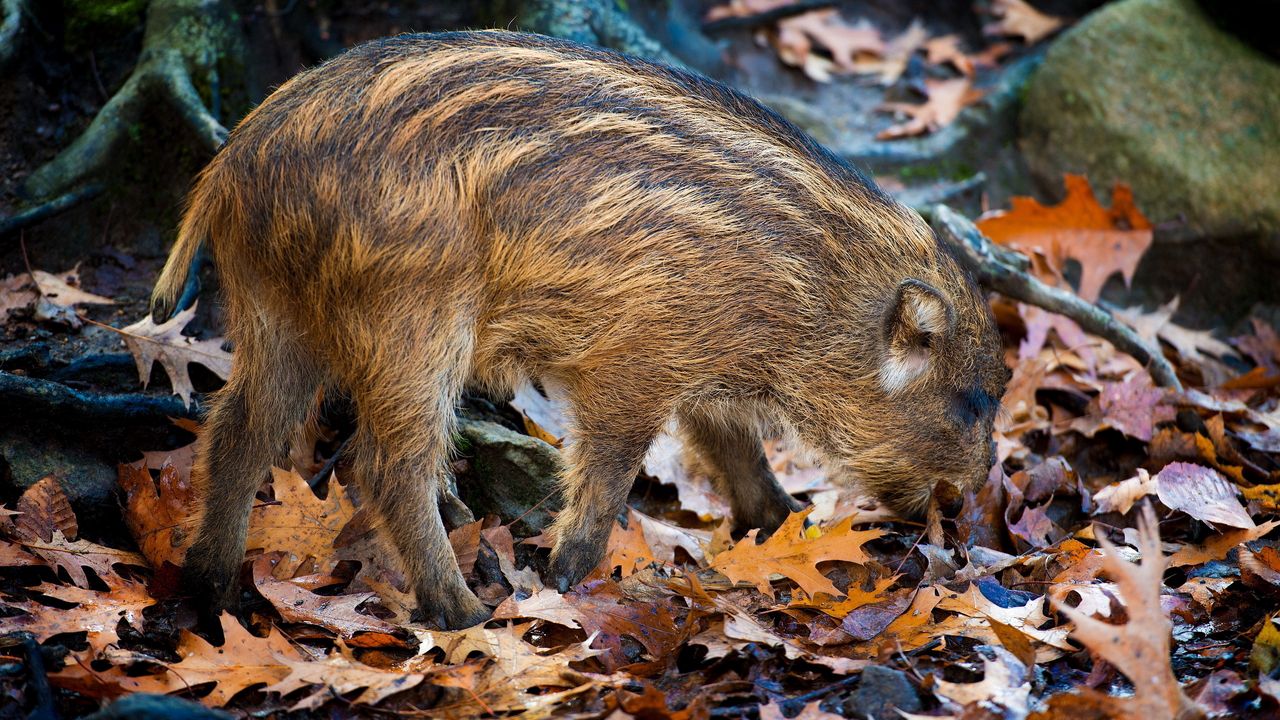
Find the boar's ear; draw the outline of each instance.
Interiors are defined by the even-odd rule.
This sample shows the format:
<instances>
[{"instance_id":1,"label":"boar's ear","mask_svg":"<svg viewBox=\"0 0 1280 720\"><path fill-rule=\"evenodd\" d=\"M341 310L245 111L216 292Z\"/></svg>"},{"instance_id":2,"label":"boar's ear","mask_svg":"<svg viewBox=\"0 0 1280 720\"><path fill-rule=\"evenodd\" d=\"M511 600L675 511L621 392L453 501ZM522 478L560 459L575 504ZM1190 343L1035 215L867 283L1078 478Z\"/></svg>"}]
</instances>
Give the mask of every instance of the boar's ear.
<instances>
[{"instance_id":1,"label":"boar's ear","mask_svg":"<svg viewBox=\"0 0 1280 720\"><path fill-rule=\"evenodd\" d=\"M949 301L938 289L920 280L909 278L899 283L894 300L886 312L884 323L884 334L886 353L879 373L881 385L887 393L892 394L904 388L926 371L938 341L952 333L955 324L954 311Z\"/></svg>"}]
</instances>

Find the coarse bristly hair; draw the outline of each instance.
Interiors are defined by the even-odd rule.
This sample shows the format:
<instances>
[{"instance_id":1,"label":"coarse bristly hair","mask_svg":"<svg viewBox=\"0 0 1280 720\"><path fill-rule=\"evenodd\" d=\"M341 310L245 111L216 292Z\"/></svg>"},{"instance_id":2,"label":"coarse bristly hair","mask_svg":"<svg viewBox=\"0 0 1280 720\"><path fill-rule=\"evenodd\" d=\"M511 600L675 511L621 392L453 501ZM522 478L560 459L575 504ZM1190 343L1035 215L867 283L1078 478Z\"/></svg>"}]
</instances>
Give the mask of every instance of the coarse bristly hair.
<instances>
[{"instance_id":1,"label":"coarse bristly hair","mask_svg":"<svg viewBox=\"0 0 1280 720\"><path fill-rule=\"evenodd\" d=\"M351 398L356 414L352 474L399 551L422 610L439 626L458 627L487 617L457 569L436 504L443 498L455 402L466 385L502 392L531 377L563 387L576 419L564 477L566 508L555 521L551 573L562 590L594 567L652 438L673 416L714 475L740 526L773 529L799 504L778 487L761 450L760 421L784 425L883 500L906 514L921 511L939 479L973 489L988 473L993 412L1008 375L986 301L920 219L778 115L724 85L693 74L570 42L508 31L403 36L367 43L291 79L245 118L196 182L175 248L154 292L158 307L171 306L197 246L206 242L220 274L236 356L229 383L213 397L194 475L204 512L186 570L220 605L232 602L252 497L291 429L306 418L318 390L334 387Z\"/></svg>"}]
</instances>

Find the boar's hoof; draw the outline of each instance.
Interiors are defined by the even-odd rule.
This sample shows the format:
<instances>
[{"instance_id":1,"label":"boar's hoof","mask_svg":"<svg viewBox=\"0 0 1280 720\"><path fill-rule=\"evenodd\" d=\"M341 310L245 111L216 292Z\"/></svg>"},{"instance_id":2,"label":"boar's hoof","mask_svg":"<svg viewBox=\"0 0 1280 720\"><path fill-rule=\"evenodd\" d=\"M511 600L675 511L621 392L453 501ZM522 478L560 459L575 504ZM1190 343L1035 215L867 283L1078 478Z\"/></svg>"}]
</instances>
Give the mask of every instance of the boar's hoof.
<instances>
[{"instance_id":1,"label":"boar's hoof","mask_svg":"<svg viewBox=\"0 0 1280 720\"><path fill-rule=\"evenodd\" d=\"M604 543L566 542L556 547L550 562L549 575L552 583L562 594L578 583L598 565L603 555Z\"/></svg>"},{"instance_id":2,"label":"boar's hoof","mask_svg":"<svg viewBox=\"0 0 1280 720\"><path fill-rule=\"evenodd\" d=\"M198 564L188 563L183 569L179 594L192 599L197 603L199 612L215 617L226 611L234 613L239 609L239 579L233 575L229 577L222 573L212 573L204 569Z\"/></svg>"},{"instance_id":3,"label":"boar's hoof","mask_svg":"<svg viewBox=\"0 0 1280 720\"><path fill-rule=\"evenodd\" d=\"M429 611L420 606L413 614L412 619L417 620L441 630L462 630L482 623L491 618L492 611L481 603L474 595L468 593L466 598L461 597L449 602L439 604Z\"/></svg>"}]
</instances>

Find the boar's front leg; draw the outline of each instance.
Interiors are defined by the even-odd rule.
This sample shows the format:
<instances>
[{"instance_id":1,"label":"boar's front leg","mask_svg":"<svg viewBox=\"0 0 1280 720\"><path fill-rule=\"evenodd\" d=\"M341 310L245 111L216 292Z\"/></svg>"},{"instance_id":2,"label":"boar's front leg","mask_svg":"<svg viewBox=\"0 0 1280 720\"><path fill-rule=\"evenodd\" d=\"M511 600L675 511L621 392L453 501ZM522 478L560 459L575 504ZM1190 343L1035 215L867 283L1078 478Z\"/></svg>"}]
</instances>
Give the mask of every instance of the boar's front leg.
<instances>
[{"instance_id":1,"label":"boar's front leg","mask_svg":"<svg viewBox=\"0 0 1280 720\"><path fill-rule=\"evenodd\" d=\"M649 446L657 434L661 421L642 423L626 411L637 406L618 400L612 412L597 414L601 406L592 403L574 402L576 422L574 435L566 450L566 467L564 481L565 507L557 517L552 530L555 541L550 563L550 581L563 593L593 570L603 558L614 520L622 510Z\"/></svg>"},{"instance_id":2,"label":"boar's front leg","mask_svg":"<svg viewBox=\"0 0 1280 720\"><path fill-rule=\"evenodd\" d=\"M770 467L758 431L748 423L730 415L712 414L691 408L680 411L679 422L682 433L706 464L716 490L730 502L735 530L742 531L759 527L763 533L773 533L790 513L803 509L804 504L791 496L781 487Z\"/></svg>"}]
</instances>

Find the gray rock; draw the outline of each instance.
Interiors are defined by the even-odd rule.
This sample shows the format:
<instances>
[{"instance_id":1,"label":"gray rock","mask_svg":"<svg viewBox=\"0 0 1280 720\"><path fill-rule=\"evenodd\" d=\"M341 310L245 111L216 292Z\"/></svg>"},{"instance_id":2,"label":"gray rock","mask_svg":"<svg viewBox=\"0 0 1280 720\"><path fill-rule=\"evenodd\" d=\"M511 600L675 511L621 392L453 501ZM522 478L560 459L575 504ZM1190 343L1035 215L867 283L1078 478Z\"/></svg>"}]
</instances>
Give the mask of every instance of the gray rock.
<instances>
[{"instance_id":1,"label":"gray rock","mask_svg":"<svg viewBox=\"0 0 1280 720\"><path fill-rule=\"evenodd\" d=\"M851 718L873 718L877 720L900 717L896 710L907 712L920 712L922 706L916 690L905 673L886 667L873 665L866 668L863 672L857 690L843 703L842 714Z\"/></svg>"},{"instance_id":2,"label":"gray rock","mask_svg":"<svg viewBox=\"0 0 1280 720\"><path fill-rule=\"evenodd\" d=\"M1090 15L1054 43L1028 85L1021 119L1021 145L1033 174L1045 188L1060 188L1063 172L1085 173L1102 195L1118 180L1132 185L1140 208L1155 222L1177 219L1182 214L1197 234L1218 237L1236 236L1247 242L1280 243L1280 101L1280 66L1211 23L1192 0L1121 0Z\"/></svg>"},{"instance_id":3,"label":"gray rock","mask_svg":"<svg viewBox=\"0 0 1280 720\"><path fill-rule=\"evenodd\" d=\"M82 446L60 442L53 437L27 434L12 428L0 433L0 456L3 460L0 480L11 487L7 492L19 494L49 474L57 477L83 528L119 514L116 493L118 486L116 468L94 452Z\"/></svg>"},{"instance_id":4,"label":"gray rock","mask_svg":"<svg viewBox=\"0 0 1280 720\"><path fill-rule=\"evenodd\" d=\"M458 478L458 493L477 518L493 513L508 521L521 518L512 530L518 535L535 535L551 522L551 513L563 507L557 484L561 464L559 451L542 440L516 432L496 423L460 418L458 428L460 454L470 459L471 471Z\"/></svg>"}]
</instances>

